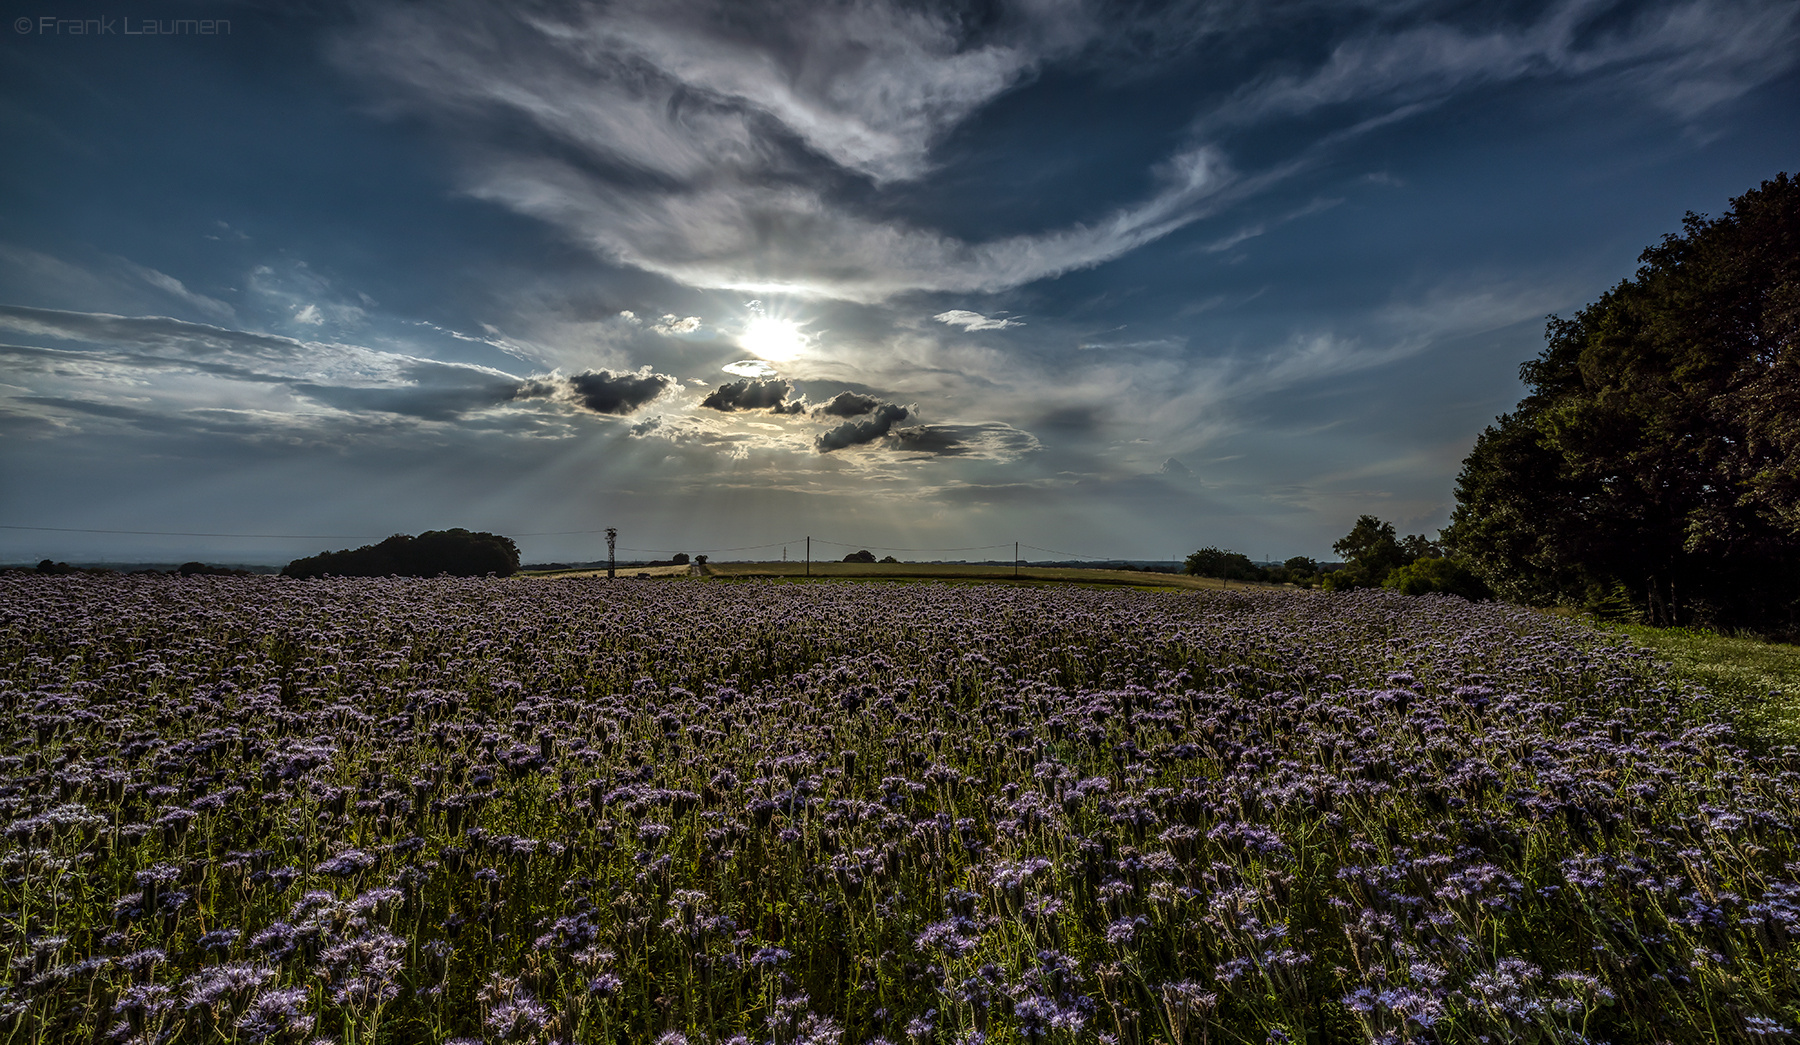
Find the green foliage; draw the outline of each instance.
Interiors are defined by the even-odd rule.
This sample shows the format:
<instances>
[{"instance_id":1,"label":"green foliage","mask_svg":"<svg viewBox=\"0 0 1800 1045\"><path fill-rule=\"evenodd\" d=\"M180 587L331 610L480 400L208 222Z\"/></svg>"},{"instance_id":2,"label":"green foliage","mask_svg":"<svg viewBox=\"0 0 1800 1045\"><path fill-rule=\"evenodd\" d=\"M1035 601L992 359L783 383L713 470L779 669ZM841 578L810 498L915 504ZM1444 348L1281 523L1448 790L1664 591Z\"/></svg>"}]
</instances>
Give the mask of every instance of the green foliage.
<instances>
[{"instance_id":1,"label":"green foliage","mask_svg":"<svg viewBox=\"0 0 1800 1045\"><path fill-rule=\"evenodd\" d=\"M1478 577L1453 560L1441 558L1421 558L1390 571L1382 586L1409 595L1437 593L1457 595L1473 601L1492 597L1492 593Z\"/></svg>"},{"instance_id":2,"label":"green foliage","mask_svg":"<svg viewBox=\"0 0 1800 1045\"><path fill-rule=\"evenodd\" d=\"M1421 535L1408 535L1401 539L1394 526L1372 515L1360 515L1351 531L1333 545L1333 550L1345 557L1345 566L1324 576L1324 586L1329 590L1350 590L1358 587L1382 587L1392 572L1423 558L1436 558L1442 554L1438 544Z\"/></svg>"},{"instance_id":3,"label":"green foliage","mask_svg":"<svg viewBox=\"0 0 1800 1045\"><path fill-rule=\"evenodd\" d=\"M353 577L398 576L428 577L443 574L466 577L490 574L508 577L519 570L519 550L510 538L486 532L473 532L458 528L442 531L427 531L415 537L397 534L379 543L295 560L281 571L285 577L311 578L326 575Z\"/></svg>"},{"instance_id":4,"label":"green foliage","mask_svg":"<svg viewBox=\"0 0 1800 1045\"><path fill-rule=\"evenodd\" d=\"M1220 578L1230 580L1257 581L1264 580L1266 576L1264 571L1253 563L1246 555L1209 546L1198 550L1186 557L1184 571L1189 575Z\"/></svg>"},{"instance_id":5,"label":"green foliage","mask_svg":"<svg viewBox=\"0 0 1800 1045\"><path fill-rule=\"evenodd\" d=\"M861 550L845 555L842 561L846 562L865 563L871 564L877 561L873 553L867 550Z\"/></svg>"},{"instance_id":6,"label":"green foliage","mask_svg":"<svg viewBox=\"0 0 1800 1045\"><path fill-rule=\"evenodd\" d=\"M1444 538L1452 553L1505 597L1534 604L1581 603L1625 587L1643 619L1658 625L1697 623L1793 632L1800 622L1800 183L1784 174L1733 200L1733 211L1715 220L1689 213L1683 233L1643 252L1639 271L1571 319L1550 318L1544 353L1520 369L1531 393L1479 437L1458 478L1456 508Z\"/></svg>"}]
</instances>

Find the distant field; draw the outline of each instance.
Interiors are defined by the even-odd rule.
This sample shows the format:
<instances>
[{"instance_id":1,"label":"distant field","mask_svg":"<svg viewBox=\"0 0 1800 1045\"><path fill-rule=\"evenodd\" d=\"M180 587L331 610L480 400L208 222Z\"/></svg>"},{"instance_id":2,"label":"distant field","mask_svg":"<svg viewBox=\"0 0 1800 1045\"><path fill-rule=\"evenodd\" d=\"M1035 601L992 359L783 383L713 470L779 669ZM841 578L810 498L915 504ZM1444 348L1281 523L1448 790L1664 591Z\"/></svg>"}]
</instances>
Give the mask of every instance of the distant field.
<instances>
[{"instance_id":1,"label":"distant field","mask_svg":"<svg viewBox=\"0 0 1800 1045\"><path fill-rule=\"evenodd\" d=\"M691 570L686 564L665 566L621 566L616 568L616 576L620 578L635 578L641 574L648 574L652 577L686 576ZM521 576L536 578L572 578L603 577L607 574L604 568L583 568L581 569L532 571L521 571Z\"/></svg>"},{"instance_id":2,"label":"distant field","mask_svg":"<svg viewBox=\"0 0 1800 1045\"><path fill-rule=\"evenodd\" d=\"M964 580L1003 581L1015 579L1014 567L999 565L926 563L881 563L813 562L810 575L815 578ZM1028 566L1020 566L1015 574L1018 581L1074 583L1171 588L1244 588L1245 584L1177 574L1143 573L1138 571ZM807 563L783 562L709 564L705 569L709 576L725 578L795 578L807 576Z\"/></svg>"}]
</instances>

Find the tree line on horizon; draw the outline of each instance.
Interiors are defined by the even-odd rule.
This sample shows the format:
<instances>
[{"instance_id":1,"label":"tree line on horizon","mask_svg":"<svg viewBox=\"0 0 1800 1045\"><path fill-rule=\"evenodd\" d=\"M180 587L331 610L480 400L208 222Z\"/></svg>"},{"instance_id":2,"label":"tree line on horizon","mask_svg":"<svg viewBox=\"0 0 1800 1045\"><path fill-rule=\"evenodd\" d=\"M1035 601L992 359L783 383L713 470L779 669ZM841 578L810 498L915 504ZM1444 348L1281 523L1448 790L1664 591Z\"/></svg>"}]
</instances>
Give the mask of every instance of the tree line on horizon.
<instances>
[{"instance_id":1,"label":"tree line on horizon","mask_svg":"<svg viewBox=\"0 0 1800 1045\"><path fill-rule=\"evenodd\" d=\"M397 576L431 577L445 574L462 577L493 575L510 576L519 570L520 556L516 543L504 536L457 528L424 532L416 536L396 534L376 544L295 559L282 569L281 576L303 578L326 576L357 577Z\"/></svg>"},{"instance_id":2,"label":"tree line on horizon","mask_svg":"<svg viewBox=\"0 0 1800 1045\"><path fill-rule=\"evenodd\" d=\"M1800 634L1800 180L1783 173L1734 199L1730 211L1717 218L1687 213L1682 231L1643 251L1637 272L1569 319L1549 316L1544 352L1521 366L1527 397L1482 432L1458 474L1452 519L1435 543L1418 534L1399 539L1392 525L1365 514L1333 549L1347 558L1343 568L1321 572L1309 559L1291 559L1281 567L1260 568L1241 555L1206 547L1187 559L1188 573L1245 579L1290 581L1339 589L1380 585L1414 593L1438 591L1544 606L1572 606L1600 616L1666 626L1695 625L1792 639Z\"/></svg>"}]
</instances>

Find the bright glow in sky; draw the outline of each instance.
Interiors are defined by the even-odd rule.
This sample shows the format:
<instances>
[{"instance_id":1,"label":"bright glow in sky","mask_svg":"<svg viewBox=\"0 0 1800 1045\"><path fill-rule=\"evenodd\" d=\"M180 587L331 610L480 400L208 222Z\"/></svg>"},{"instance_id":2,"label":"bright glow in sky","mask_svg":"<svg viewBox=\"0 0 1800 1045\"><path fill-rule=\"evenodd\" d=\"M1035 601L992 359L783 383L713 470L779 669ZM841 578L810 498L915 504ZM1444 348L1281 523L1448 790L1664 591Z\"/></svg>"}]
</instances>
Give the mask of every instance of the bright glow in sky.
<instances>
[{"instance_id":1,"label":"bright glow in sky","mask_svg":"<svg viewBox=\"0 0 1800 1045\"><path fill-rule=\"evenodd\" d=\"M808 342L799 325L791 321L757 314L747 322L738 342L743 349L771 362L787 362L795 359L806 349Z\"/></svg>"}]
</instances>

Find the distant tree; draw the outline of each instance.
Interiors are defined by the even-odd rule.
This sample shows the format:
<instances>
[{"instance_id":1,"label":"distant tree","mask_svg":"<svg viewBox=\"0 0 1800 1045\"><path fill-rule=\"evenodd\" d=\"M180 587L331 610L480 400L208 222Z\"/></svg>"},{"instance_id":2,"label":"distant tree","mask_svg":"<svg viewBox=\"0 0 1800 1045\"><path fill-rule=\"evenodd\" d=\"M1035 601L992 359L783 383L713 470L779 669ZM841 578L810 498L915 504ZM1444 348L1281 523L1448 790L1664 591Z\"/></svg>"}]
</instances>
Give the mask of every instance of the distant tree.
<instances>
[{"instance_id":1,"label":"distant tree","mask_svg":"<svg viewBox=\"0 0 1800 1045\"><path fill-rule=\"evenodd\" d=\"M706 554L700 554L693 557L692 562L695 564L704 566L708 562L709 558Z\"/></svg>"},{"instance_id":2,"label":"distant tree","mask_svg":"<svg viewBox=\"0 0 1800 1045\"><path fill-rule=\"evenodd\" d=\"M174 572L184 577L199 575L206 576L247 576L249 571L220 566L213 566L197 561L193 561L182 564Z\"/></svg>"},{"instance_id":3,"label":"distant tree","mask_svg":"<svg viewBox=\"0 0 1800 1045\"><path fill-rule=\"evenodd\" d=\"M1784 174L1733 200L1731 211L1715 220L1688 213L1682 232L1643 252L1638 272L1568 320L1550 317L1544 352L1521 368L1528 396L1479 436L1457 479L1457 506L1444 536L1448 550L1506 598L1531 603L1605 604L1627 591L1641 617L1658 625L1694 623L1789 633L1800 631L1800 181Z\"/></svg>"},{"instance_id":4,"label":"distant tree","mask_svg":"<svg viewBox=\"0 0 1800 1045\"><path fill-rule=\"evenodd\" d=\"M519 553L513 541L501 535L457 529L424 532L416 537L398 534L374 545L297 559L282 570L284 576L307 578L329 574L339 576L435 576L446 573L453 576L512 575L519 567Z\"/></svg>"},{"instance_id":5,"label":"distant tree","mask_svg":"<svg viewBox=\"0 0 1800 1045\"><path fill-rule=\"evenodd\" d=\"M882 558L880 562L884 564L898 563L899 561L897 558L890 554Z\"/></svg>"},{"instance_id":6,"label":"distant tree","mask_svg":"<svg viewBox=\"0 0 1800 1045\"><path fill-rule=\"evenodd\" d=\"M1254 564L1246 555L1209 546L1192 553L1186 558L1184 568L1189 575L1248 581L1265 580L1265 572Z\"/></svg>"},{"instance_id":7,"label":"distant tree","mask_svg":"<svg viewBox=\"0 0 1800 1045\"><path fill-rule=\"evenodd\" d=\"M1350 532L1333 544L1333 550L1344 557L1345 567L1328 575L1325 586L1334 590L1379 586L1391 570L1405 563L1405 554L1394 526L1372 515L1364 514L1359 517Z\"/></svg>"},{"instance_id":8,"label":"distant tree","mask_svg":"<svg viewBox=\"0 0 1800 1045\"><path fill-rule=\"evenodd\" d=\"M37 564L36 570L39 574L56 575L67 575L77 572L76 568L67 563L46 559Z\"/></svg>"},{"instance_id":9,"label":"distant tree","mask_svg":"<svg viewBox=\"0 0 1800 1045\"><path fill-rule=\"evenodd\" d=\"M671 564L676 565L688 565L690 561L690 556L686 553L677 553L671 557Z\"/></svg>"},{"instance_id":10,"label":"distant tree","mask_svg":"<svg viewBox=\"0 0 1800 1045\"><path fill-rule=\"evenodd\" d=\"M1310 586L1317 582L1319 570L1317 561L1305 556L1294 556L1279 565L1266 568L1264 572L1268 580L1277 583L1290 583L1305 586Z\"/></svg>"},{"instance_id":11,"label":"distant tree","mask_svg":"<svg viewBox=\"0 0 1800 1045\"><path fill-rule=\"evenodd\" d=\"M1438 558L1444 553L1438 543L1418 534L1400 537L1393 525L1372 515L1360 515L1350 533L1333 544L1333 550L1344 557L1344 567L1325 574L1325 586L1332 590L1382 586L1392 572L1421 559Z\"/></svg>"},{"instance_id":12,"label":"distant tree","mask_svg":"<svg viewBox=\"0 0 1800 1045\"><path fill-rule=\"evenodd\" d=\"M848 554L843 558L843 562L876 563L876 558L871 551L865 550L859 550L859 551Z\"/></svg>"}]
</instances>

